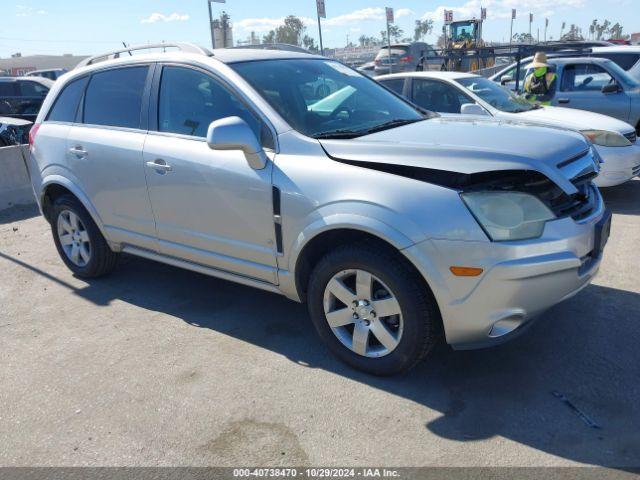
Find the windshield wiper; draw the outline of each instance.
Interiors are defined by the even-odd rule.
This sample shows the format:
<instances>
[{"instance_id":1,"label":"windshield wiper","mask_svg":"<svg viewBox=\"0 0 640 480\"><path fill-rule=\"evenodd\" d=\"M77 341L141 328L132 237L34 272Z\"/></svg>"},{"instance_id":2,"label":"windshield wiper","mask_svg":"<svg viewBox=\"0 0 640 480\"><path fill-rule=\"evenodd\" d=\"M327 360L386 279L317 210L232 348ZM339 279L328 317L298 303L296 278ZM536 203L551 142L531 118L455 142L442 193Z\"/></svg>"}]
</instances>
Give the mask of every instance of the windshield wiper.
<instances>
[{"instance_id":1,"label":"windshield wiper","mask_svg":"<svg viewBox=\"0 0 640 480\"><path fill-rule=\"evenodd\" d=\"M420 119L397 119L391 120L370 128L359 132L361 135L365 135L374 133L394 128L424 120L424 118Z\"/></svg>"},{"instance_id":2,"label":"windshield wiper","mask_svg":"<svg viewBox=\"0 0 640 480\"><path fill-rule=\"evenodd\" d=\"M355 138L362 135L362 133L356 131L345 129L335 130L331 131L321 132L312 136L315 139L348 139Z\"/></svg>"}]
</instances>

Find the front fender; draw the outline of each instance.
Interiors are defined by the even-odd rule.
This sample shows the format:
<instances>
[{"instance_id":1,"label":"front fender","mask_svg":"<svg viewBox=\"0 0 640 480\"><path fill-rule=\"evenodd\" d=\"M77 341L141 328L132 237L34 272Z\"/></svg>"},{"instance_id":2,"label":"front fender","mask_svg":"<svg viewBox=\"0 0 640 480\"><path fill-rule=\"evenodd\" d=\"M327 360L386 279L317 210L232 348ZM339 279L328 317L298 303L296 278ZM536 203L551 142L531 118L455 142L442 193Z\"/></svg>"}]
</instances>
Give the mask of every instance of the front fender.
<instances>
[{"instance_id":1,"label":"front fender","mask_svg":"<svg viewBox=\"0 0 640 480\"><path fill-rule=\"evenodd\" d=\"M294 271L298 259L305 246L315 237L325 232L340 229L348 229L361 231L377 237L393 245L399 250L409 247L415 243L407 236L392 226L376 219L355 214L335 214L314 222L307 226L298 236L290 249L288 266L290 271Z\"/></svg>"}]
</instances>

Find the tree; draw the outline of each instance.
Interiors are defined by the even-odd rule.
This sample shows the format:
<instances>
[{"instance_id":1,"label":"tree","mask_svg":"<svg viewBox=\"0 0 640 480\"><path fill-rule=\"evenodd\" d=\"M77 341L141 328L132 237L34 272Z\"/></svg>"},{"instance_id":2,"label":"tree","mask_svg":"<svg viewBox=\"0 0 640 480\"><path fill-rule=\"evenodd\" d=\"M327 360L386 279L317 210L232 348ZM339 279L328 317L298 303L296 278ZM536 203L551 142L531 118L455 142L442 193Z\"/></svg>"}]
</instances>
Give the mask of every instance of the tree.
<instances>
[{"instance_id":1,"label":"tree","mask_svg":"<svg viewBox=\"0 0 640 480\"><path fill-rule=\"evenodd\" d=\"M609 31L609 38L612 39L621 39L625 40L628 39L628 35L624 34L623 31L623 26L618 23L617 23L611 27Z\"/></svg>"},{"instance_id":2,"label":"tree","mask_svg":"<svg viewBox=\"0 0 640 480\"><path fill-rule=\"evenodd\" d=\"M421 40L427 35L431 33L433 29L433 20L429 19L424 20L416 20L415 23L414 34L413 38L416 42Z\"/></svg>"},{"instance_id":3,"label":"tree","mask_svg":"<svg viewBox=\"0 0 640 480\"><path fill-rule=\"evenodd\" d=\"M442 33L441 35L439 35L437 39L436 46L439 48L445 48L445 37Z\"/></svg>"},{"instance_id":4,"label":"tree","mask_svg":"<svg viewBox=\"0 0 640 480\"><path fill-rule=\"evenodd\" d=\"M262 43L268 44L272 44L275 43L275 32L276 31L272 30L263 36Z\"/></svg>"},{"instance_id":5,"label":"tree","mask_svg":"<svg viewBox=\"0 0 640 480\"><path fill-rule=\"evenodd\" d=\"M569 31L560 38L561 41L579 41L584 40L581 29L574 24L571 24Z\"/></svg>"},{"instance_id":6,"label":"tree","mask_svg":"<svg viewBox=\"0 0 640 480\"><path fill-rule=\"evenodd\" d=\"M300 46L303 44L304 34L306 27L301 19L293 15L289 15L284 19L284 23L275 29L268 32L263 38L263 43L284 43L292 45Z\"/></svg>"},{"instance_id":7,"label":"tree","mask_svg":"<svg viewBox=\"0 0 640 480\"><path fill-rule=\"evenodd\" d=\"M307 35L304 35L302 42L303 47L310 51L311 52L315 53L319 52L319 48L320 47L316 46L315 39Z\"/></svg>"},{"instance_id":8,"label":"tree","mask_svg":"<svg viewBox=\"0 0 640 480\"><path fill-rule=\"evenodd\" d=\"M391 25L390 23L389 28L389 35L396 43L403 36L404 32L401 28L396 25ZM383 43L387 43L387 32L388 31L384 30L380 32L380 33Z\"/></svg>"},{"instance_id":9,"label":"tree","mask_svg":"<svg viewBox=\"0 0 640 480\"><path fill-rule=\"evenodd\" d=\"M361 35L358 39L358 40L360 47L375 46L381 43L380 42L376 37L371 36ZM386 37L386 31L385 33L385 39Z\"/></svg>"},{"instance_id":10,"label":"tree","mask_svg":"<svg viewBox=\"0 0 640 480\"><path fill-rule=\"evenodd\" d=\"M534 43L534 41L533 36L528 33L517 33L513 35L513 40L518 43Z\"/></svg>"}]
</instances>

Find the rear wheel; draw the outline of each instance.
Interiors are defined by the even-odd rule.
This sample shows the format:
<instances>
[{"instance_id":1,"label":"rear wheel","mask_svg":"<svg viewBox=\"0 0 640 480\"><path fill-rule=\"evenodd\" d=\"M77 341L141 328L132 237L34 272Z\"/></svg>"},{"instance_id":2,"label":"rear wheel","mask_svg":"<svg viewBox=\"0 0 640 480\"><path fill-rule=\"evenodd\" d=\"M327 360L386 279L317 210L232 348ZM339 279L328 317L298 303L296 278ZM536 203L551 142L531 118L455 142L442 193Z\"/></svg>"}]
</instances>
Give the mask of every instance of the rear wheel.
<instances>
[{"instance_id":1,"label":"rear wheel","mask_svg":"<svg viewBox=\"0 0 640 480\"><path fill-rule=\"evenodd\" d=\"M308 308L316 330L336 356L353 367L377 375L390 375L409 369L424 357L440 338L440 317L433 296L424 282L403 257L393 251L381 250L371 245L347 245L327 254L314 268L308 290Z\"/></svg>"},{"instance_id":2,"label":"rear wheel","mask_svg":"<svg viewBox=\"0 0 640 480\"><path fill-rule=\"evenodd\" d=\"M51 225L55 244L60 256L69 269L79 277L88 278L95 278L111 272L116 266L118 254L112 251L93 220L81 203L74 197L70 195L63 195L54 201L51 211Z\"/></svg>"}]
</instances>

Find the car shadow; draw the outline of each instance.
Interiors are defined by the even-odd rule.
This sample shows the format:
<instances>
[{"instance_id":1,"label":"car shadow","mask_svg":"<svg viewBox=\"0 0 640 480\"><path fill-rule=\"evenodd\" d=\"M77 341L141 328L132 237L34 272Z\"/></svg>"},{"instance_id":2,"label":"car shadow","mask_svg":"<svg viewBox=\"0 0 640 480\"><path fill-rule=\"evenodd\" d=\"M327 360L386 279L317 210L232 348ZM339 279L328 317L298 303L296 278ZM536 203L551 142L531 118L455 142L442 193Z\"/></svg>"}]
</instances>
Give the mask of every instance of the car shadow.
<instances>
[{"instance_id":1,"label":"car shadow","mask_svg":"<svg viewBox=\"0 0 640 480\"><path fill-rule=\"evenodd\" d=\"M6 209L0 211L0 225L12 223L24 220L38 216L40 213L36 204L27 205L14 205Z\"/></svg>"},{"instance_id":2,"label":"car shadow","mask_svg":"<svg viewBox=\"0 0 640 480\"><path fill-rule=\"evenodd\" d=\"M619 186L603 188L600 190L606 205L612 212L625 215L640 215L640 178L635 178Z\"/></svg>"},{"instance_id":3,"label":"car shadow","mask_svg":"<svg viewBox=\"0 0 640 480\"><path fill-rule=\"evenodd\" d=\"M446 439L467 443L497 436L575 462L621 468L640 466L640 411L636 400L640 397L639 327L640 294L594 285L549 311L524 335L506 344L487 350L455 352L442 343L428 358L407 374L388 378L379 378L358 372L337 361L324 346L315 333L305 308L280 296L135 257L124 256L118 269L109 277L93 281L78 289L22 261L0 253L0 255L73 290L75 294L98 305L107 305L116 301L174 316L196 328L211 329L281 355L306 368L321 369L413 401L441 413L438 418L424 425L425 430Z\"/></svg>"}]
</instances>

